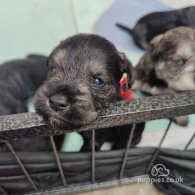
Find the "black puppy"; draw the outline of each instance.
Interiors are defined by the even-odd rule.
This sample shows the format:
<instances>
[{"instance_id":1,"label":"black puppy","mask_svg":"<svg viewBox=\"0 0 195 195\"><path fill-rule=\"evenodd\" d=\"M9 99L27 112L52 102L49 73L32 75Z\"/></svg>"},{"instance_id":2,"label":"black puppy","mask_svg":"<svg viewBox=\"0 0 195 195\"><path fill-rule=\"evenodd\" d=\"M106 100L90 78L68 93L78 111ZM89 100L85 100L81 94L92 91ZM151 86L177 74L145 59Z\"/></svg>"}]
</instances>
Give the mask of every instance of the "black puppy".
<instances>
[{"instance_id":1,"label":"black puppy","mask_svg":"<svg viewBox=\"0 0 195 195\"><path fill-rule=\"evenodd\" d=\"M120 80L124 73L127 73L129 81L128 84L130 88L132 81L132 68L131 64L124 55L120 54L110 42L103 38L96 35L80 34L69 38L62 42L60 44L51 54L48 59L48 65L50 69L47 80L37 92L35 100L35 107L37 112L39 112L52 128L67 129L77 128L89 124L97 119L102 109L110 102L115 102L123 99L120 93ZM117 127L96 131L96 150L99 150L101 146L105 141L109 141L113 142L113 148L117 149L125 147L132 125L127 125L122 127ZM82 150L89 150L91 147L91 132L83 132L84 144ZM144 128L144 124L138 124L133 142L134 146L140 141L142 132Z\"/></svg>"},{"instance_id":2,"label":"black puppy","mask_svg":"<svg viewBox=\"0 0 195 195\"><path fill-rule=\"evenodd\" d=\"M39 86L43 84L46 79L48 71L48 67L46 65L47 57L39 55L30 55L25 59L17 60L4 63L0 67L0 115L7 115L19 113L23 113L28 111L27 107L27 103L28 99L32 97L35 93ZM29 139L21 139L17 141L10 141L11 144L16 151L40 151L51 150L51 144L49 143L49 139L41 138ZM0 146L0 151L2 152L7 150L6 145L2 143Z\"/></svg>"},{"instance_id":3,"label":"black puppy","mask_svg":"<svg viewBox=\"0 0 195 195\"><path fill-rule=\"evenodd\" d=\"M195 12L195 6L191 6L193 7L189 7L176 10L160 12L157 12L151 13L140 18L133 29L121 24L117 24L117 26L125 30L130 33L133 37L134 40L137 45L138 46L142 48L147 48L149 42L156 36L176 27L183 26L195 28L195 16L194 18Z\"/></svg>"}]
</instances>

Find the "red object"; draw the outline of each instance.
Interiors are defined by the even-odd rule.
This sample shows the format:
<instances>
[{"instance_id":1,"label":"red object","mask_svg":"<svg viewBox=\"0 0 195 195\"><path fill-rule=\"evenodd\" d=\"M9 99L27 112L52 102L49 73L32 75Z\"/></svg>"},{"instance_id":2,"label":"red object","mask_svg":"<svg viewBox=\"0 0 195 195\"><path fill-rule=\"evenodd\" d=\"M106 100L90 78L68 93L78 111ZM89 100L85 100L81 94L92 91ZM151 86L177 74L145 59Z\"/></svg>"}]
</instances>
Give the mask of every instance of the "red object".
<instances>
[{"instance_id":1,"label":"red object","mask_svg":"<svg viewBox=\"0 0 195 195\"><path fill-rule=\"evenodd\" d=\"M128 77L126 73L123 73L123 75L120 81L120 93L122 97L126 100L130 101L134 99L133 94L133 92L130 88L129 90L128 83Z\"/></svg>"}]
</instances>

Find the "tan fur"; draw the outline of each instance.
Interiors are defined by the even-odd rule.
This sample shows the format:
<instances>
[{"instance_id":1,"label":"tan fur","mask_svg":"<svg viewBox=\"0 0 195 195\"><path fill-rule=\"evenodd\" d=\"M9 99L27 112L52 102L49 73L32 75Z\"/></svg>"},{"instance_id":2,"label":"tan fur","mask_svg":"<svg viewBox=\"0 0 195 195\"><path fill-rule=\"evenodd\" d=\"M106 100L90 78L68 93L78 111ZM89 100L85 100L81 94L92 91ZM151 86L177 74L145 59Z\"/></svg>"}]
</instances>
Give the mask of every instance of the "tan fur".
<instances>
[{"instance_id":1,"label":"tan fur","mask_svg":"<svg viewBox=\"0 0 195 195\"><path fill-rule=\"evenodd\" d=\"M184 27L178 27L156 37L151 41L148 48L138 64L136 68L136 81L134 86L138 89L148 93L152 95L157 95L166 93L170 93L180 91L184 91L195 90L195 34L195 30L190 28ZM182 126L188 124L188 119L184 116L175 118L175 120ZM163 87L160 86L159 81L165 82L165 86Z\"/></svg>"},{"instance_id":2,"label":"tan fur","mask_svg":"<svg viewBox=\"0 0 195 195\"><path fill-rule=\"evenodd\" d=\"M54 55L54 59L56 62L56 63L60 64L63 60L66 55L66 50L64 49L60 49L57 54Z\"/></svg>"}]
</instances>

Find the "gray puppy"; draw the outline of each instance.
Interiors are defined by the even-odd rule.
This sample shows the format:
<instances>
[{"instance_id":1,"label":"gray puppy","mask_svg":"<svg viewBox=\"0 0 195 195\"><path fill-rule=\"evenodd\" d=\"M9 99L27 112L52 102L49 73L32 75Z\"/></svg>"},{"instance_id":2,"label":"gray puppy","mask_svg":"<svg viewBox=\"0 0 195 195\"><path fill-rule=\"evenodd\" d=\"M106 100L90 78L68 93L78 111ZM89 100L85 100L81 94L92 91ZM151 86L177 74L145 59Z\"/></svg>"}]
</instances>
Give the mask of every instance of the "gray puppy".
<instances>
[{"instance_id":1,"label":"gray puppy","mask_svg":"<svg viewBox=\"0 0 195 195\"><path fill-rule=\"evenodd\" d=\"M25 59L20 59L7 62L3 63L0 67L0 115L7 115L14 114L23 113L28 111L27 106L27 102L29 98L32 98L39 86L43 84L44 80L46 80L47 76L48 68L46 65L47 57L39 55L28 55ZM20 152L47 151L52 150L50 142L47 138L38 137L36 138L24 138L17 140L10 141L11 144L15 151ZM8 151L8 149L4 143L0 143L0 152Z\"/></svg>"},{"instance_id":2,"label":"gray puppy","mask_svg":"<svg viewBox=\"0 0 195 195\"><path fill-rule=\"evenodd\" d=\"M69 38L62 42L60 44L49 56L48 63L50 70L48 78L42 87L37 92L35 100L35 107L38 113L41 114L52 128L67 129L77 128L91 123L96 120L99 115L101 110L106 107L106 103L115 102L123 99L120 93L120 80L125 72L128 74L128 86L131 87L133 79L132 74L133 70L131 64L123 54L119 53L111 43L105 39L96 35L80 34ZM101 146L105 141L109 141L113 142L113 149L117 149L125 147L128 136L131 129L131 125L127 125L122 127L118 127L101 130L96 131L96 150L99 150ZM91 150L91 132L83 132L84 144L81 150ZM142 132L144 128L144 124L138 124L136 132L133 141L133 145L137 144L140 141Z\"/></svg>"},{"instance_id":3,"label":"gray puppy","mask_svg":"<svg viewBox=\"0 0 195 195\"><path fill-rule=\"evenodd\" d=\"M170 30L163 34L159 35L152 40L147 50L139 62L136 68L136 81L133 88L141 90L150 94L155 95L166 93L172 93L176 92L183 91L195 90L195 85L194 81L195 75L195 30L187 27L179 27L174 29ZM187 125L188 121L186 117L178 117L176 120L177 123L181 125Z\"/></svg>"},{"instance_id":4,"label":"gray puppy","mask_svg":"<svg viewBox=\"0 0 195 195\"><path fill-rule=\"evenodd\" d=\"M158 35L164 33L169 30L178 27L183 26L195 28L195 17L194 19L195 11L195 6L190 6L192 7L188 7L176 10L167 11L150 13L140 18L136 24L133 29L131 29L121 24L117 24L117 26L125 30L131 34L132 35L135 42L139 47L146 49L149 43L152 39L153 38Z\"/></svg>"}]
</instances>

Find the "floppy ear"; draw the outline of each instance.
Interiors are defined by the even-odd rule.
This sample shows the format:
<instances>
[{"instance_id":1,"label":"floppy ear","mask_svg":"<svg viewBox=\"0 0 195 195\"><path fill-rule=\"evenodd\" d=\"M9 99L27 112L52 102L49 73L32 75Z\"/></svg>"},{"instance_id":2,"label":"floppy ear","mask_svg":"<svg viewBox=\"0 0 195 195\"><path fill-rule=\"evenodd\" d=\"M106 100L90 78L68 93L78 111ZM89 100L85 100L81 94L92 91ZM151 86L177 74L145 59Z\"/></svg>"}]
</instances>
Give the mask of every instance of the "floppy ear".
<instances>
[{"instance_id":1,"label":"floppy ear","mask_svg":"<svg viewBox=\"0 0 195 195\"><path fill-rule=\"evenodd\" d=\"M162 50L162 46L161 41L164 35L162 34L161 34L157 36L152 39L149 44L148 49L151 55L151 57L153 61L157 61L159 58L160 54Z\"/></svg>"},{"instance_id":2,"label":"floppy ear","mask_svg":"<svg viewBox=\"0 0 195 195\"><path fill-rule=\"evenodd\" d=\"M126 73L128 78L128 85L130 89L134 81L134 69L130 61L129 61L124 53L118 52L119 60L120 68L121 78L122 78L124 73Z\"/></svg>"}]
</instances>

